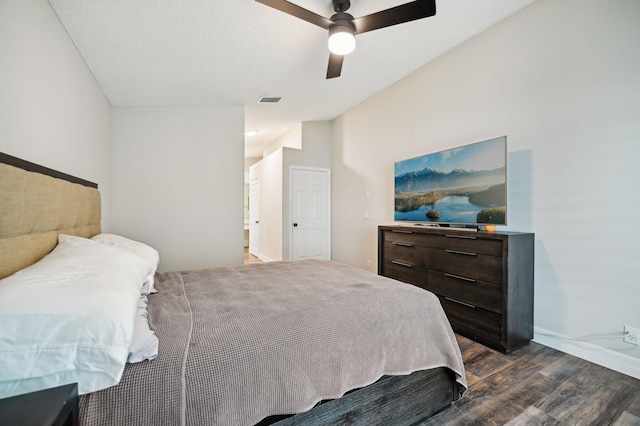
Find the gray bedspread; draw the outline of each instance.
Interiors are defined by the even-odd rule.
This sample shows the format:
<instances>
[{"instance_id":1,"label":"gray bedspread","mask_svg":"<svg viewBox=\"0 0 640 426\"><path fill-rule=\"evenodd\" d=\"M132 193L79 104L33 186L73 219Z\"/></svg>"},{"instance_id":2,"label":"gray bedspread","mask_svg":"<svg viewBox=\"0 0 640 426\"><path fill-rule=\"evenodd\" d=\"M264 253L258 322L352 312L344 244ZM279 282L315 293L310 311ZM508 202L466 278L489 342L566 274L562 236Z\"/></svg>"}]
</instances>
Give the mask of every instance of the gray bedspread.
<instances>
[{"instance_id":1,"label":"gray bedspread","mask_svg":"<svg viewBox=\"0 0 640 426\"><path fill-rule=\"evenodd\" d=\"M81 425L251 425L270 415L296 413L311 409L319 400L337 398L349 390L371 384L384 375L400 375L444 365L456 373L458 382L466 388L464 369L457 342L437 298L427 291L338 263L323 261L297 261L159 274L155 277L159 293L149 296L149 323L159 337L159 356L153 360L126 366L120 385L81 397Z\"/></svg>"}]
</instances>

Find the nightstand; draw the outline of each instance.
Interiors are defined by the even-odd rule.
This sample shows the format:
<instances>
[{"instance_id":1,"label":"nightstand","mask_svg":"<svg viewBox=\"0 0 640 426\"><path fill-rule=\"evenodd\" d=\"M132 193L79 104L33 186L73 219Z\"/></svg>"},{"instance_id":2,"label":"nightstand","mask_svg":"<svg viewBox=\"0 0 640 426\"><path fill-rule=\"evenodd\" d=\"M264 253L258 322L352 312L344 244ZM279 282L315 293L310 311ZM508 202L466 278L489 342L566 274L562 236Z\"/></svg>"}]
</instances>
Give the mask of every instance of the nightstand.
<instances>
[{"instance_id":1,"label":"nightstand","mask_svg":"<svg viewBox=\"0 0 640 426\"><path fill-rule=\"evenodd\" d=\"M77 384L71 384L15 396L0 400L0 426L77 426L78 422L78 395Z\"/></svg>"}]
</instances>

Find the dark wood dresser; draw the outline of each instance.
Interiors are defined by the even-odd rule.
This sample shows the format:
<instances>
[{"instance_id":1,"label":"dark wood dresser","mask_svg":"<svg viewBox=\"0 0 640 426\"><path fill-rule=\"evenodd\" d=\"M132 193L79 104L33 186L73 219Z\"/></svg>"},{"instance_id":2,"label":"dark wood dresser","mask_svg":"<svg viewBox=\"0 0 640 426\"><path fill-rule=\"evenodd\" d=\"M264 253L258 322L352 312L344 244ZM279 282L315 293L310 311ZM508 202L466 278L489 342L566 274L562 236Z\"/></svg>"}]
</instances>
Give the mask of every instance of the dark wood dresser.
<instances>
[{"instance_id":1,"label":"dark wood dresser","mask_svg":"<svg viewBox=\"0 0 640 426\"><path fill-rule=\"evenodd\" d=\"M378 274L425 288L438 296L454 331L502 352L506 353L529 343L533 336L534 262L534 233L468 231L460 229L394 225L379 227Z\"/></svg>"}]
</instances>

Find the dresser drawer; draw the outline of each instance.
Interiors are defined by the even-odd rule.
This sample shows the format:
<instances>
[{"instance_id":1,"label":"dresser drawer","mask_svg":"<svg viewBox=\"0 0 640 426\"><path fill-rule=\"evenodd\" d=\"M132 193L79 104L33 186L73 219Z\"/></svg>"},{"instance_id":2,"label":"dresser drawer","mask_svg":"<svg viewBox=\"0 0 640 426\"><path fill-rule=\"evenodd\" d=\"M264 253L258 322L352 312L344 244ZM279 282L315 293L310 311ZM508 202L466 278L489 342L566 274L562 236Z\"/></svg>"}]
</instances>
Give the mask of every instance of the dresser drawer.
<instances>
[{"instance_id":1,"label":"dresser drawer","mask_svg":"<svg viewBox=\"0 0 640 426\"><path fill-rule=\"evenodd\" d=\"M452 234L447 234L445 235L434 235L430 236L428 243L430 247L453 250L461 251L493 256L502 256L502 241L483 238L480 238L473 234L468 235Z\"/></svg>"},{"instance_id":2,"label":"dresser drawer","mask_svg":"<svg viewBox=\"0 0 640 426\"><path fill-rule=\"evenodd\" d=\"M500 343L502 336L502 316L493 312L480 308L470 304L466 304L456 299L446 297L438 296L449 320L453 328L461 327L482 338L487 338Z\"/></svg>"},{"instance_id":3,"label":"dresser drawer","mask_svg":"<svg viewBox=\"0 0 640 426\"><path fill-rule=\"evenodd\" d=\"M397 242L393 241L385 241L384 246L384 256L385 260L395 261L413 266L426 266L426 248L408 243Z\"/></svg>"},{"instance_id":4,"label":"dresser drawer","mask_svg":"<svg viewBox=\"0 0 640 426\"><path fill-rule=\"evenodd\" d=\"M480 281L484 281L497 284L502 284L502 279L503 269L501 257L489 256L467 251L448 249L427 248L427 257L429 261L429 268L443 272Z\"/></svg>"},{"instance_id":5,"label":"dresser drawer","mask_svg":"<svg viewBox=\"0 0 640 426\"><path fill-rule=\"evenodd\" d=\"M471 280L454 275L433 270L428 270L428 289L437 295L452 298L499 314L502 313L502 287L494 284L476 280Z\"/></svg>"},{"instance_id":6,"label":"dresser drawer","mask_svg":"<svg viewBox=\"0 0 640 426\"><path fill-rule=\"evenodd\" d=\"M418 233L414 233L410 231L396 230L392 231L384 231L384 241L409 244L423 246L427 246L427 242L428 236L424 234Z\"/></svg>"},{"instance_id":7,"label":"dresser drawer","mask_svg":"<svg viewBox=\"0 0 640 426\"><path fill-rule=\"evenodd\" d=\"M422 288L427 289L427 271L422 268L414 266L409 266L401 264L396 261L395 262L387 259L384 259L382 266L382 275L391 278L411 284L415 285Z\"/></svg>"}]
</instances>

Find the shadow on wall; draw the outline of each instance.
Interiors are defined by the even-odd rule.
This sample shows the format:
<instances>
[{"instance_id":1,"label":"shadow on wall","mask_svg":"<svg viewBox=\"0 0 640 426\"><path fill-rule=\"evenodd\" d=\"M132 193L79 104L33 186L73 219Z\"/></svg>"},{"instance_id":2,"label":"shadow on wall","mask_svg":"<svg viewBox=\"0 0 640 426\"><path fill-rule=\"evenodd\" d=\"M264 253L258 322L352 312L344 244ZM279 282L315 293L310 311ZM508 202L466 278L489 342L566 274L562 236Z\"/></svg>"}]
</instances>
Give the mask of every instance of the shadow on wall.
<instances>
[{"instance_id":1,"label":"shadow on wall","mask_svg":"<svg viewBox=\"0 0 640 426\"><path fill-rule=\"evenodd\" d=\"M344 142L346 137L342 132L342 120L334 120L332 154L332 260L351 265L377 274L378 225L393 222L393 162L381 159L384 167L369 163L365 164L366 170L361 170L353 165L363 166L362 155L353 151L354 144L350 145L351 151L345 150Z\"/></svg>"},{"instance_id":2,"label":"shadow on wall","mask_svg":"<svg viewBox=\"0 0 640 426\"><path fill-rule=\"evenodd\" d=\"M563 292L543 241L540 237L545 233L535 229L533 218L533 157L532 150L508 151L508 221L510 230L536 233L534 261L534 326L549 330L563 330L565 325L562 312L565 310L566 296Z\"/></svg>"},{"instance_id":3,"label":"shadow on wall","mask_svg":"<svg viewBox=\"0 0 640 426\"><path fill-rule=\"evenodd\" d=\"M533 203L532 199L533 195L533 175L532 154L532 150L522 150L520 151L508 152L507 156L508 202L507 222L511 230L525 232L535 232L533 221Z\"/></svg>"},{"instance_id":4,"label":"shadow on wall","mask_svg":"<svg viewBox=\"0 0 640 426\"><path fill-rule=\"evenodd\" d=\"M508 217L509 229L516 231L530 231L536 233L534 260L534 326L547 330L554 331L564 330L565 320L563 316L566 306L566 296L563 292L544 242L540 237L545 233L535 228L533 217L533 155L531 150L508 152Z\"/></svg>"},{"instance_id":5,"label":"shadow on wall","mask_svg":"<svg viewBox=\"0 0 640 426\"><path fill-rule=\"evenodd\" d=\"M535 243L534 278L534 327L538 327L550 331L559 332L565 328L565 320L562 313L566 311L566 296L563 292L543 241L536 237Z\"/></svg>"}]
</instances>

